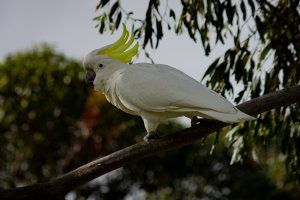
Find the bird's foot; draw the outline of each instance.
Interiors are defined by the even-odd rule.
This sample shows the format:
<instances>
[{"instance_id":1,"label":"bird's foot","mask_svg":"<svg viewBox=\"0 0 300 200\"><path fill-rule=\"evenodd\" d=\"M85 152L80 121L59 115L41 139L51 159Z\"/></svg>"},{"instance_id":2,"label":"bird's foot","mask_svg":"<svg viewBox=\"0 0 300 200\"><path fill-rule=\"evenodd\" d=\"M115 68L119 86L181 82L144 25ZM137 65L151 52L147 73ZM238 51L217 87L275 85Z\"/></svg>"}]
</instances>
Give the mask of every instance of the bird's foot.
<instances>
[{"instance_id":1,"label":"bird's foot","mask_svg":"<svg viewBox=\"0 0 300 200\"><path fill-rule=\"evenodd\" d=\"M193 116L191 119L191 127L195 127L200 124L200 120L197 116Z\"/></svg>"},{"instance_id":2,"label":"bird's foot","mask_svg":"<svg viewBox=\"0 0 300 200\"><path fill-rule=\"evenodd\" d=\"M149 144L151 141L159 139L159 136L157 132L151 132L147 133L148 134L144 137L144 141Z\"/></svg>"}]
</instances>

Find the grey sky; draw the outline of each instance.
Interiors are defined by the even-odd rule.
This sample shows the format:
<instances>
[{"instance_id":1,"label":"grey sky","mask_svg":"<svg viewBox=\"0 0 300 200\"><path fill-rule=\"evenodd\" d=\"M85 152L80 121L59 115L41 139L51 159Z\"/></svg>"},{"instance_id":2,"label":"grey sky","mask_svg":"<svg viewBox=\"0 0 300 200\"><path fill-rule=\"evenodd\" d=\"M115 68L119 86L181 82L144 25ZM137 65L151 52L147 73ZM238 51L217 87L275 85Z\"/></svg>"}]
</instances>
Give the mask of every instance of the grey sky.
<instances>
[{"instance_id":1,"label":"grey sky","mask_svg":"<svg viewBox=\"0 0 300 200\"><path fill-rule=\"evenodd\" d=\"M45 42L54 45L58 51L62 52L68 56L81 59L90 51L108 44L116 40L122 34L120 29L112 35L108 34L100 35L95 27L96 23L91 19L100 13L95 12L95 8L98 2L97 0L90 1L78 0L54 0L50 1L44 0L1 0L0 7L0 24L1 28L0 39L0 60L10 53L31 48L34 45L40 44ZM165 36L161 42L159 48L150 52L156 63L161 63L170 65L179 69L198 80L202 77L204 71L216 56L221 54L222 50L216 53L209 58L205 57L200 41L196 44L188 37L187 32L178 37L172 32L165 31ZM124 8L131 8L138 15L144 15L148 0L131 0L129 1L121 1ZM180 10L180 5L179 1L168 1L174 3L170 6L176 10ZM146 61L141 58L136 61L143 62Z\"/></svg>"}]
</instances>

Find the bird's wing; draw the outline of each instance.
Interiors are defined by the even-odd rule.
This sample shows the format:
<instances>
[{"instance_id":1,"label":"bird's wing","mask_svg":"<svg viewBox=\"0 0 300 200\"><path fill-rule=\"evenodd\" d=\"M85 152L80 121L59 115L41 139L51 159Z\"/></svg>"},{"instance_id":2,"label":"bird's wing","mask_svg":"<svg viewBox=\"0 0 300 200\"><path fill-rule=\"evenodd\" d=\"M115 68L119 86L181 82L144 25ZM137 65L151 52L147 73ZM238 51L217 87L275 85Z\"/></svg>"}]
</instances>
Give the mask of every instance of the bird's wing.
<instances>
[{"instance_id":1,"label":"bird's wing","mask_svg":"<svg viewBox=\"0 0 300 200\"><path fill-rule=\"evenodd\" d=\"M116 80L116 92L118 97L124 106L137 112L140 110L151 112L188 112L204 110L213 110L217 112L236 114L236 110L234 106L224 98L216 93L210 90L197 81L177 69L164 65L155 65L144 63L140 63L131 66L122 73Z\"/></svg>"}]
</instances>

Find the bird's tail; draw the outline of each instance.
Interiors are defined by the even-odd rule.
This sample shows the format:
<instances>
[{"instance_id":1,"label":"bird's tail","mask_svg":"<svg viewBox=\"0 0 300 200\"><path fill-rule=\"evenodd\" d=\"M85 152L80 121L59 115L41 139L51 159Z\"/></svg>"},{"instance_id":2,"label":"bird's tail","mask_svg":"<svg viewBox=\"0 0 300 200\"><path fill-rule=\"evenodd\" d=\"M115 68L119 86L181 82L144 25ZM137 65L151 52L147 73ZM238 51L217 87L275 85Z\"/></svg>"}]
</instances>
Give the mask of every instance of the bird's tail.
<instances>
[{"instance_id":1,"label":"bird's tail","mask_svg":"<svg viewBox=\"0 0 300 200\"><path fill-rule=\"evenodd\" d=\"M235 123L250 120L255 120L256 118L249 115L241 111L236 108L236 110L237 112L233 114L231 113L224 113L212 110L201 110L201 114L200 112L199 116L206 118L218 120L227 123Z\"/></svg>"}]
</instances>

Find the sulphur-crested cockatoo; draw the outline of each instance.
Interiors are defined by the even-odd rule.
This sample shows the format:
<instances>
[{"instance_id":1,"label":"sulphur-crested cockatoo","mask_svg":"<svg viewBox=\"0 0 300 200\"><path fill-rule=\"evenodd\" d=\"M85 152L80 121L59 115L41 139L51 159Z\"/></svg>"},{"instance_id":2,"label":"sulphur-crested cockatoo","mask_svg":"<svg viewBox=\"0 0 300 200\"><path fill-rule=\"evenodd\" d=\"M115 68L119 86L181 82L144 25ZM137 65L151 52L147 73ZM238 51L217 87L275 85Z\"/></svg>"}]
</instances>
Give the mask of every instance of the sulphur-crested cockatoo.
<instances>
[{"instance_id":1,"label":"sulphur-crested cockatoo","mask_svg":"<svg viewBox=\"0 0 300 200\"><path fill-rule=\"evenodd\" d=\"M130 47L134 41L133 35L130 35L123 23L123 32L120 38L114 43L99 49L94 50L85 57L83 64L86 71L86 76L87 82L93 84L95 90L104 93L108 101L116 107L129 114L141 116L148 134L143 138L147 141L157 137L157 129L159 124L166 119L182 116L188 117L192 119L196 115L204 118L213 119L228 123L240 122L246 120L252 120L254 118L240 111L228 101L224 98L184 73L168 65L143 63L129 64L138 51L138 42L131 49Z\"/></svg>"}]
</instances>

